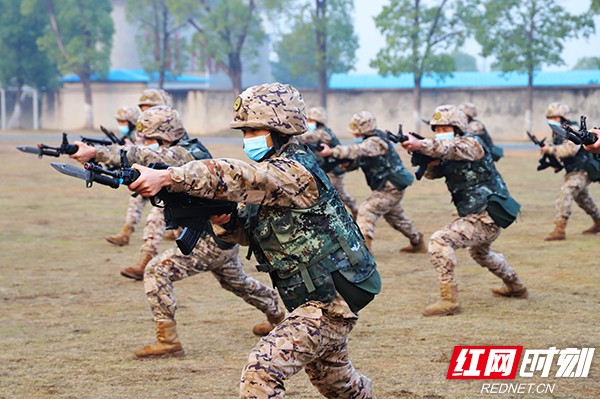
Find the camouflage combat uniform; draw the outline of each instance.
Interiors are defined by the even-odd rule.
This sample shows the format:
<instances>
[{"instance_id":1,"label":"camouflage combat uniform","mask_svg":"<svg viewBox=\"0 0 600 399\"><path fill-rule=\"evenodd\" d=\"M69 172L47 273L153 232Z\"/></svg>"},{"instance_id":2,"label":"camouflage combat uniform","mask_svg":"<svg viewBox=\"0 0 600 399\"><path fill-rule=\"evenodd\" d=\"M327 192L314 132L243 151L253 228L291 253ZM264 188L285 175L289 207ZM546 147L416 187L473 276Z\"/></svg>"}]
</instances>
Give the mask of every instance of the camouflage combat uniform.
<instances>
[{"instance_id":1,"label":"camouflage combat uniform","mask_svg":"<svg viewBox=\"0 0 600 399\"><path fill-rule=\"evenodd\" d=\"M312 383L326 396L332 398L373 398L370 381L355 370L349 360L347 350L347 335L355 324L358 310L371 301L380 288L380 282L373 259L361 239L359 231L313 154L291 137L288 142L281 144L274 156L255 165L231 159L197 161L171 170L170 191L185 192L199 197L219 199L245 204L231 221L216 230L220 238L249 246L259 262L258 269L269 273L284 303L291 314L255 346L242 373L240 398L284 398L284 381L304 367ZM270 129L274 141L307 131L302 96L291 86L277 84L250 87L235 100L233 128Z\"/></svg>"},{"instance_id":2,"label":"camouflage combat uniform","mask_svg":"<svg viewBox=\"0 0 600 399\"><path fill-rule=\"evenodd\" d=\"M463 103L458 107L464 112L468 119L468 123L466 133L473 134L471 135L479 136L490 150L490 154L495 162L503 157L503 149L500 147L494 144L493 140L483 123L475 118L477 115L477 111L475 105L471 103Z\"/></svg>"},{"instance_id":3,"label":"camouflage combat uniform","mask_svg":"<svg viewBox=\"0 0 600 399\"><path fill-rule=\"evenodd\" d=\"M118 234L106 236L106 240L115 245L121 246L129 244L129 239L141 219L144 207L150 200L141 196L134 195L129 198L129 200L124 224ZM123 106L116 110L115 119L128 122L129 129L128 133L124 134L124 137L134 144L141 145L143 140L138 134L136 127L140 112L137 108L127 106Z\"/></svg>"},{"instance_id":4,"label":"camouflage combat uniform","mask_svg":"<svg viewBox=\"0 0 600 399\"><path fill-rule=\"evenodd\" d=\"M210 271L223 288L233 293L265 314L270 323L267 331L263 333L257 333L260 324L255 326L254 333L264 335L286 316L279 305L277 295L273 289L250 277L244 271L242 262L239 256L239 245L219 246L210 235L204 234L189 255L183 255L178 248L171 248L151 260L145 270L144 275L144 288L157 330L157 342L142 348L134 353L139 358L171 356L179 356L184 354L183 348L177 336L175 317L177 306L173 283L200 273ZM169 333L165 334L166 329Z\"/></svg>"},{"instance_id":5,"label":"camouflage combat uniform","mask_svg":"<svg viewBox=\"0 0 600 399\"><path fill-rule=\"evenodd\" d=\"M573 200L593 219L594 225L582 233L587 234L595 234L600 232L600 211L589 193L588 188L590 181L587 170L589 166L598 162L595 156L586 151L582 146L565 139L553 132L553 145L549 148L548 153L555 156L563 163L566 173L559 197L556 202L555 230L546 237L548 241L565 239L566 226L572 212L572 206ZM569 107L562 103L551 103L548 107L546 117L561 117L563 122L568 123L566 117L570 112Z\"/></svg>"},{"instance_id":6,"label":"camouflage combat uniform","mask_svg":"<svg viewBox=\"0 0 600 399\"><path fill-rule=\"evenodd\" d=\"M137 128L144 137L158 139L177 144L169 147L162 146L156 149L151 149L145 146L136 145L127 147L114 146L102 147L97 147L96 161L111 165L119 165L121 148L127 150L127 158L131 164L136 163L147 167L150 163L161 162L168 165L177 166L182 165L193 160L210 158L210 154L200 142L195 140L182 141L184 130L177 113L168 106L155 106L143 112L139 119ZM141 280L143 276L143 269L152 257L156 256L161 241L165 233L165 224L163 210L153 206L147 217L143 233L143 243L140 249L140 259L135 267L120 270L123 276Z\"/></svg>"},{"instance_id":7,"label":"camouflage combat uniform","mask_svg":"<svg viewBox=\"0 0 600 399\"><path fill-rule=\"evenodd\" d=\"M307 117L314 120L318 123L315 130L310 130L303 134L296 137L300 143L309 145L313 149L323 142L330 147L340 146L340 142L336 135L326 126L327 118L325 110L320 107L314 107L307 110ZM315 153L320 166L327 172L327 175L338 192L342 200L356 219L358 209L355 198L345 190L344 179L346 171L339 165L331 169L327 164L326 160L320 157Z\"/></svg>"},{"instance_id":8,"label":"camouflage combat uniform","mask_svg":"<svg viewBox=\"0 0 600 399\"><path fill-rule=\"evenodd\" d=\"M434 140L430 139L421 140L420 153L443 160L439 166L430 165L424 176L429 179L444 178L460 217L432 235L429 244L430 261L438 273L440 285L441 301L425 309L423 314L427 316L452 314L459 311L458 294L454 271L457 263L455 250L459 248L469 248L470 255L477 263L502 279L505 284L503 288L492 290L497 294L505 296L526 297L528 292L518 278L514 269L509 266L504 256L491 251L491 244L500 235L501 229L493 214L488 212L490 201L498 199L502 203L512 200L504 182L495 167L489 150L483 141L475 135L455 135L453 139ZM466 117L463 112L450 105L437 107L430 125L454 126L461 130L466 128ZM518 204L514 201L512 219L508 223L512 222L518 211Z\"/></svg>"},{"instance_id":9,"label":"camouflage combat uniform","mask_svg":"<svg viewBox=\"0 0 600 399\"><path fill-rule=\"evenodd\" d=\"M353 165L362 169L372 193L359 207L357 218L357 223L369 246L374 237L376 221L382 216L393 228L399 231L409 239L411 246L402 249L407 252L424 252L425 248L422 234L416 228L414 224L405 214L401 204L406 187L412 184L414 177L407 171L398 155L384 132L377 129L374 116L366 111L354 115L350 127L351 133L364 135L364 141L348 146L338 146L333 148L333 158L355 160Z\"/></svg>"}]
</instances>

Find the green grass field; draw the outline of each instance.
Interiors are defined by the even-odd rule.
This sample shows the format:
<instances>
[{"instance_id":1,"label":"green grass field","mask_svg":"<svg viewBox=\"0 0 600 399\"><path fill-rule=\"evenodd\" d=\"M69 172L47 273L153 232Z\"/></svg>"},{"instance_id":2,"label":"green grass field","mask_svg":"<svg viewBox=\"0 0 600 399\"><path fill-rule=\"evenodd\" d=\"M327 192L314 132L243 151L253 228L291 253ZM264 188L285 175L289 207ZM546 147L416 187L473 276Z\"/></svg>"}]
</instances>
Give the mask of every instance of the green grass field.
<instances>
[{"instance_id":1,"label":"green grass field","mask_svg":"<svg viewBox=\"0 0 600 399\"><path fill-rule=\"evenodd\" d=\"M5 138L0 132L0 332L0 398L40 399L45 398L195 398L228 399L237 397L238 381L246 358L257 339L251 332L252 325L263 320L262 314L219 286L210 274L199 275L177 283L179 334L188 355L182 359L134 360L133 351L154 340L154 328L141 283L120 277L119 269L136 261L141 243L141 229L135 232L130 246L117 248L104 241L104 236L118 231L124 218L129 190L98 186L86 190L84 182L61 175L48 166L52 160L18 152L14 146L36 144L34 135ZM591 219L576 206L567 231L568 241L547 243L542 238L553 228L554 204L564 175L536 171L538 154L532 145L531 151L509 150L498 165L513 195L523 204L518 222L502 233L493 248L504 254L529 288L529 300L496 298L489 291L501 282L470 259L466 250L459 251L457 272L463 313L452 317L422 318L420 310L437 299L437 277L425 254L398 254L408 240L380 220L373 251L383 280L383 293L361 313L359 322L350 337L350 352L354 365L372 380L378 398L475 398L495 396L480 393L483 381L445 380L454 345L521 345L528 349L600 347L600 236L584 236L579 233L591 225ZM451 220L453 208L442 180L418 182L408 189L403 202L404 210L427 236ZM516 394L494 395L507 398L600 398L600 354L596 353L588 378L520 378L510 382L555 384L554 394ZM302 372L287 383L289 398L315 399L321 397ZM369 191L360 172L347 176L349 191L362 201ZM207 144L214 155L246 159L241 148L227 144ZM244 261L249 274L267 283L267 276L254 270L253 262ZM600 202L600 185L593 184L589 191ZM173 245L172 241L162 243L163 250Z\"/></svg>"}]
</instances>

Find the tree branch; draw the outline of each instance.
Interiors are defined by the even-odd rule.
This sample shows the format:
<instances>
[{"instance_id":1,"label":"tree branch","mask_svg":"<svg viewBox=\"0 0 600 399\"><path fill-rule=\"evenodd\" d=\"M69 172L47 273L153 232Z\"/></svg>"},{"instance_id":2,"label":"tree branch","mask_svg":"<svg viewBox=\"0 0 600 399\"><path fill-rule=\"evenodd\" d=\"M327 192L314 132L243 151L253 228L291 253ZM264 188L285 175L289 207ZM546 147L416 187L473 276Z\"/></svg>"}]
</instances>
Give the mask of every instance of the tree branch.
<instances>
[{"instance_id":1,"label":"tree branch","mask_svg":"<svg viewBox=\"0 0 600 399\"><path fill-rule=\"evenodd\" d=\"M69 57L66 51L59 28L54 7L53 0L47 0L45 4L46 4L46 8L49 14L51 26L55 35L56 43L60 53L67 62L69 62Z\"/></svg>"}]
</instances>

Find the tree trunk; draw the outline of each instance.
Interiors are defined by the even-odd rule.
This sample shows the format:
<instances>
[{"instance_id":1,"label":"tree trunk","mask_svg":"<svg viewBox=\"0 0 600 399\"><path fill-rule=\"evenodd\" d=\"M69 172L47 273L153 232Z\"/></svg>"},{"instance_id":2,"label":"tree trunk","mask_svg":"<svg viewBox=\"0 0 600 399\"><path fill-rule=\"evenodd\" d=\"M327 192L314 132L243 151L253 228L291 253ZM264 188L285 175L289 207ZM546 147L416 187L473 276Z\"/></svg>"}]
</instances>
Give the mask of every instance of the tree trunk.
<instances>
[{"instance_id":1,"label":"tree trunk","mask_svg":"<svg viewBox=\"0 0 600 399\"><path fill-rule=\"evenodd\" d=\"M526 92L525 116L525 125L527 130L531 132L532 130L532 120L533 98L533 67L528 72L528 84Z\"/></svg>"},{"instance_id":2,"label":"tree trunk","mask_svg":"<svg viewBox=\"0 0 600 399\"><path fill-rule=\"evenodd\" d=\"M237 54L230 54L229 59L229 64L227 72L232 84L232 88L233 92L236 97L242 92L242 67L241 56L238 52Z\"/></svg>"},{"instance_id":3,"label":"tree trunk","mask_svg":"<svg viewBox=\"0 0 600 399\"><path fill-rule=\"evenodd\" d=\"M21 109L22 111L21 104L22 100L21 98L23 94L23 84L19 83L17 86L17 91L15 97L15 101L12 113L8 121L7 128L21 128Z\"/></svg>"},{"instance_id":4,"label":"tree trunk","mask_svg":"<svg viewBox=\"0 0 600 399\"><path fill-rule=\"evenodd\" d=\"M159 73L158 82L158 86L160 89L164 89L165 74L166 74L168 59L169 43L168 20L168 9L165 3L161 0L162 14L162 40L160 46L160 56L161 54Z\"/></svg>"},{"instance_id":5,"label":"tree trunk","mask_svg":"<svg viewBox=\"0 0 600 399\"><path fill-rule=\"evenodd\" d=\"M327 39L326 24L326 0L316 0L316 31L317 63L318 83L319 99L322 107L326 108L327 104L328 81L327 76L327 47L326 43Z\"/></svg>"},{"instance_id":6,"label":"tree trunk","mask_svg":"<svg viewBox=\"0 0 600 399\"><path fill-rule=\"evenodd\" d=\"M79 76L83 86L84 94L84 106L85 124L85 128L89 129L93 129L93 111L92 94L91 81L90 77L88 73L80 73Z\"/></svg>"},{"instance_id":7,"label":"tree trunk","mask_svg":"<svg viewBox=\"0 0 600 399\"><path fill-rule=\"evenodd\" d=\"M414 130L415 132L420 134L421 126L421 116L420 118L421 110L421 77L414 77L413 98L413 116L415 129Z\"/></svg>"}]
</instances>

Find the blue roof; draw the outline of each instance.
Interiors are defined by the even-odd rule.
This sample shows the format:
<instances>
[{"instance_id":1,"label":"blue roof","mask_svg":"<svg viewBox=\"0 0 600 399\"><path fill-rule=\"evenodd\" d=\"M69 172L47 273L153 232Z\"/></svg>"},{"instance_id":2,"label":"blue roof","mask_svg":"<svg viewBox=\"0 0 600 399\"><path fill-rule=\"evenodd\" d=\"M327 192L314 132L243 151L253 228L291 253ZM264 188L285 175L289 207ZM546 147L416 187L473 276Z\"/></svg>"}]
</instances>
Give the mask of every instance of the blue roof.
<instances>
[{"instance_id":1,"label":"blue roof","mask_svg":"<svg viewBox=\"0 0 600 399\"><path fill-rule=\"evenodd\" d=\"M453 76L449 76L442 80L437 75L423 77L421 84L423 88L493 87L518 87L527 85L527 74L523 73L481 72L454 72ZM397 76L385 76L374 74L333 74L330 79L330 89L408 89L413 88L413 73L404 73ZM534 76L534 86L580 86L600 84L600 70L571 70L573 71L550 72L537 72Z\"/></svg>"},{"instance_id":2,"label":"blue roof","mask_svg":"<svg viewBox=\"0 0 600 399\"><path fill-rule=\"evenodd\" d=\"M113 69L108 72L107 76L102 76L96 73L92 75L92 81L109 82L149 83L158 81L158 73L148 74L143 70L131 69ZM181 83L205 83L209 81L207 78L189 75L178 75L174 77L171 73L166 73L165 81ZM61 78L62 82L72 83L81 81L76 74L69 74Z\"/></svg>"}]
</instances>

